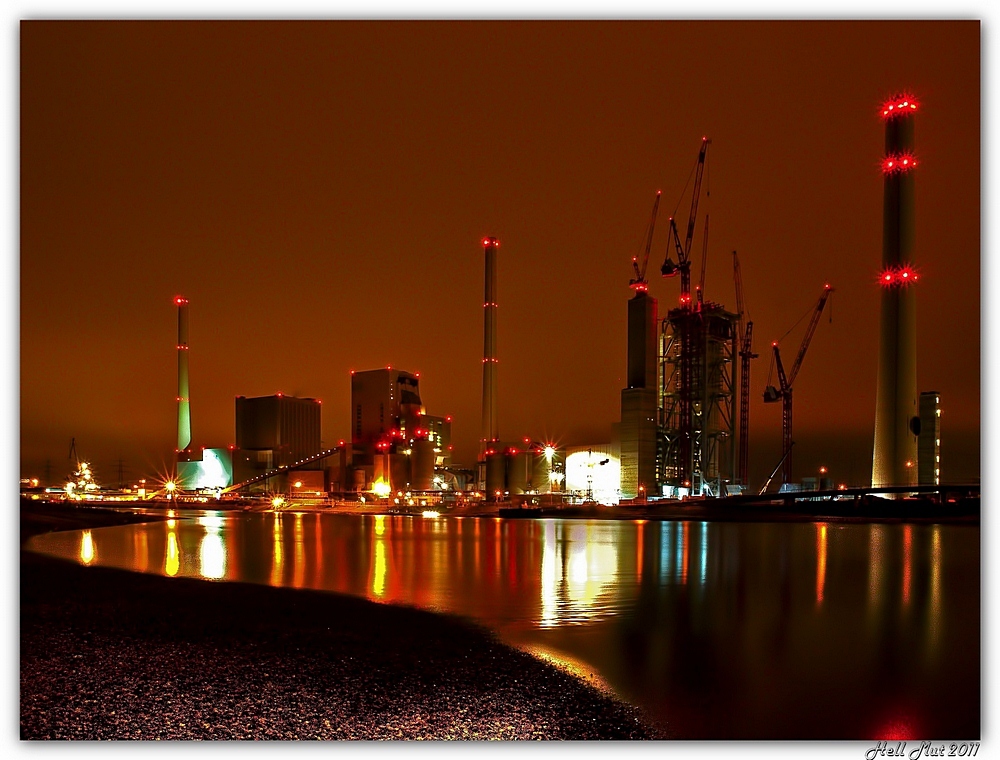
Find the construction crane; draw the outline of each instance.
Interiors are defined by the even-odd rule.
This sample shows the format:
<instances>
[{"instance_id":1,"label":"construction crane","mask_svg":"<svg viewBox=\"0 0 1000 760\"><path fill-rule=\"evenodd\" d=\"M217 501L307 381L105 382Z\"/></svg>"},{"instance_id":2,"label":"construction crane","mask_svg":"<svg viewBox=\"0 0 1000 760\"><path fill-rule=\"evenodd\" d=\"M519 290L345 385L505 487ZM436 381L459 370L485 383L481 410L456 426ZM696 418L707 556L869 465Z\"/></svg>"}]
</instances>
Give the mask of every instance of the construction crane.
<instances>
[{"instance_id":1,"label":"construction crane","mask_svg":"<svg viewBox=\"0 0 1000 760\"><path fill-rule=\"evenodd\" d=\"M709 218L709 214L706 214L703 242L700 279L697 288L697 302L700 307L703 303L704 290L706 277L708 250Z\"/></svg>"},{"instance_id":2,"label":"construction crane","mask_svg":"<svg viewBox=\"0 0 1000 760\"><path fill-rule=\"evenodd\" d=\"M675 220L671 216L670 223L670 235L677 257L676 265L670 258L668 245L668 250L664 263L661 267L661 274L665 277L671 277L679 274L681 279L681 290L680 301L682 308L690 308L691 304L690 283L690 252L694 231L702 181L708 147L712 143L707 137L703 138L695 170L695 180L692 196L692 203L687 226L685 241L681 243Z\"/></svg>"},{"instance_id":3,"label":"construction crane","mask_svg":"<svg viewBox=\"0 0 1000 760\"><path fill-rule=\"evenodd\" d=\"M654 201L645 247L645 251L641 269L638 264L637 256L633 256L632 260L632 264L635 274L635 278L631 279L629 283L630 287L637 292L648 292L648 282L645 277L653 236L661 191L658 190Z\"/></svg>"},{"instance_id":4,"label":"construction crane","mask_svg":"<svg viewBox=\"0 0 1000 760\"><path fill-rule=\"evenodd\" d=\"M773 343L773 359L777 372L779 387L768 384L764 390L764 403L772 403L782 400L782 449L784 461L783 470L783 483L790 483L792 478L792 465L791 448L793 444L792 437L792 386L802 365L803 360L828 299L833 292L831 286L827 284L815 308L790 373L786 375L781 361L778 343Z\"/></svg>"},{"instance_id":5,"label":"construction crane","mask_svg":"<svg viewBox=\"0 0 1000 760\"><path fill-rule=\"evenodd\" d=\"M752 351L753 323L745 309L741 268L737 252L733 250L733 261L738 320L737 329L737 340L739 341L740 373L739 437L738 446L738 474L739 482L745 485L748 481L749 421L751 360L759 357Z\"/></svg>"}]
</instances>

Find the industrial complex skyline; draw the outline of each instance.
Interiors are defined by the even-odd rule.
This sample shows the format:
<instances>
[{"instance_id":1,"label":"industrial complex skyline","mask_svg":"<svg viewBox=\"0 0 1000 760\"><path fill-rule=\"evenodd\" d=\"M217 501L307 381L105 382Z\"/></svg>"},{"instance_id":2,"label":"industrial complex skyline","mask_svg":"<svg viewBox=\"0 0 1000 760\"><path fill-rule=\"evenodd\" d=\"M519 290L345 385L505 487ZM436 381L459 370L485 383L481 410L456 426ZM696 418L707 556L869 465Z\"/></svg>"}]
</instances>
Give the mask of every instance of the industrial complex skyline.
<instances>
[{"instance_id":1,"label":"industrial complex skyline","mask_svg":"<svg viewBox=\"0 0 1000 760\"><path fill-rule=\"evenodd\" d=\"M483 392L483 237L497 237L496 415L501 439L525 436L570 445L608 442L626 384L626 327L632 257L643 246L653 194L662 190L661 215L686 220L691 162L704 135L712 139L701 207L711 215L705 299L735 309L731 251L737 250L758 353L752 384L750 483L766 478L781 454L781 411L762 402L772 340L793 357L808 315L827 282L836 288L795 386L796 476L825 465L837 481L871 479L882 251L883 127L879 105L898 91L917 93L921 107L913 152L921 160L914 198L918 390L940 393L942 479L966 482L980 477L980 28L979 22L891 22L387 23L25 22L21 24L21 470L37 475L48 459L59 478L72 437L82 455L104 464L122 458L135 473L170 465L177 436L176 296L190 299L189 362L193 447L234 443L234 398L283 394L323 399L323 444L351 437L351 372L390 366L421 374L421 398L437 414L451 416L455 461L471 467L479 450ZM658 274L669 241L661 222L650 255L650 291L663 315L678 302L679 284ZM701 268L701 227L692 264Z\"/></svg>"}]
</instances>

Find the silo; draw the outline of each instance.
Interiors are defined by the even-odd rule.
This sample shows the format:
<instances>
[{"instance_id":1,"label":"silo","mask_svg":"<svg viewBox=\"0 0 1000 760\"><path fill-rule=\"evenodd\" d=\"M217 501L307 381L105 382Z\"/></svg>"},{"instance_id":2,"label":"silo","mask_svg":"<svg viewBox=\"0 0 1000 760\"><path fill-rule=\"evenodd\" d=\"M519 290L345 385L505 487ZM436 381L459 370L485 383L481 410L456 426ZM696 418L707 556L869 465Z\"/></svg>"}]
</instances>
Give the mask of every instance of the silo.
<instances>
[{"instance_id":1,"label":"silo","mask_svg":"<svg viewBox=\"0 0 1000 760\"><path fill-rule=\"evenodd\" d=\"M412 490L421 491L429 491L432 487L435 455L433 442L428 440L416 440L411 445L411 470L410 481Z\"/></svg>"}]
</instances>

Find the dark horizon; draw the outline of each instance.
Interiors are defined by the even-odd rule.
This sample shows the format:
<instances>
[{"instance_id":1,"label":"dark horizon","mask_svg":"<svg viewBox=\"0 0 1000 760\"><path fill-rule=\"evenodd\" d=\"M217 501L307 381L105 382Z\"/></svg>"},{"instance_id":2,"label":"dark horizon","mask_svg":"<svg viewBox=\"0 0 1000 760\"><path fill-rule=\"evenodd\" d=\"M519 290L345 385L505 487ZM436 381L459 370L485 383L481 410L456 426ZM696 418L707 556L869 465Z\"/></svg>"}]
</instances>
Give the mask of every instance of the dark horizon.
<instances>
[{"instance_id":1,"label":"dark horizon","mask_svg":"<svg viewBox=\"0 0 1000 760\"><path fill-rule=\"evenodd\" d=\"M689 196L683 192L703 134L713 139L701 209L711 214L706 298L735 309L730 252L739 251L748 310L756 325L751 418L751 485L763 482L780 456L780 409L762 403L771 345L811 309L827 281L836 289L795 384L795 479L826 465L837 482L870 473L874 412L882 200L880 103L899 89L917 94L916 265L918 272L918 390L939 390L942 400L941 481L977 481L980 473L980 22L65 22L21 22L20 454L22 476L64 476L71 437L107 485L116 483L119 456L136 478L171 465L176 434L176 295L190 299L191 402L195 448L234 442L234 397L283 393L321 398L325 444L349 437L350 372L388 365L419 373L427 413L453 416L456 461L474 463L480 422L484 234L499 237L499 429L504 440L530 436L567 445L608 442L624 388L628 282L656 189L664 195L648 273L661 316L677 302L678 282L659 278L669 213L686 223ZM802 340L801 323L781 344L788 363ZM695 279L701 267L702 216L693 247Z\"/></svg>"}]
</instances>

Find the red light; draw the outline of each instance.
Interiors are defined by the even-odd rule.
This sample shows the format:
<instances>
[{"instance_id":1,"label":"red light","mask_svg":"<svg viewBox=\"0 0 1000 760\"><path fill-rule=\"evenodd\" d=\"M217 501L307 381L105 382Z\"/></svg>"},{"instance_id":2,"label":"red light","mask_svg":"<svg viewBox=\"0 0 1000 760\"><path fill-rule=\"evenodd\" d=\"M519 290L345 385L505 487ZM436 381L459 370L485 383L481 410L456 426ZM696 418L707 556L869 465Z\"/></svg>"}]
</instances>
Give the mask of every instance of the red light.
<instances>
[{"instance_id":1,"label":"red light","mask_svg":"<svg viewBox=\"0 0 1000 760\"><path fill-rule=\"evenodd\" d=\"M275 395L279 398L282 398L283 396L284 395L280 392L279 392Z\"/></svg>"},{"instance_id":2,"label":"red light","mask_svg":"<svg viewBox=\"0 0 1000 760\"><path fill-rule=\"evenodd\" d=\"M230 451L234 451L235 450L235 446L231 444L231 445L228 446L228 448Z\"/></svg>"},{"instance_id":3,"label":"red light","mask_svg":"<svg viewBox=\"0 0 1000 760\"><path fill-rule=\"evenodd\" d=\"M879 276L879 280L880 284L886 287L899 286L908 286L911 282L915 282L919 279L918 273L911 265L905 264L900 266L894 267L883 271Z\"/></svg>"},{"instance_id":4,"label":"red light","mask_svg":"<svg viewBox=\"0 0 1000 760\"><path fill-rule=\"evenodd\" d=\"M345 443L345 441L343 440L339 440L338 444L339 446L343 446Z\"/></svg>"},{"instance_id":5,"label":"red light","mask_svg":"<svg viewBox=\"0 0 1000 760\"><path fill-rule=\"evenodd\" d=\"M446 416L446 420L447 422L451 422L452 421L452 417L450 416Z\"/></svg>"},{"instance_id":6,"label":"red light","mask_svg":"<svg viewBox=\"0 0 1000 760\"><path fill-rule=\"evenodd\" d=\"M772 342L772 347L776 347L778 346L778 342L776 341L774 342Z\"/></svg>"},{"instance_id":7,"label":"red light","mask_svg":"<svg viewBox=\"0 0 1000 760\"><path fill-rule=\"evenodd\" d=\"M882 160L881 166L883 173L888 174L906 171L916 166L917 162L911 154L906 153L895 155L889 155Z\"/></svg>"},{"instance_id":8,"label":"red light","mask_svg":"<svg viewBox=\"0 0 1000 760\"><path fill-rule=\"evenodd\" d=\"M880 108L883 117L891 118L917 110L917 103L912 95L904 93L895 96L885 101Z\"/></svg>"}]
</instances>

